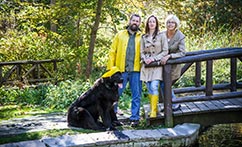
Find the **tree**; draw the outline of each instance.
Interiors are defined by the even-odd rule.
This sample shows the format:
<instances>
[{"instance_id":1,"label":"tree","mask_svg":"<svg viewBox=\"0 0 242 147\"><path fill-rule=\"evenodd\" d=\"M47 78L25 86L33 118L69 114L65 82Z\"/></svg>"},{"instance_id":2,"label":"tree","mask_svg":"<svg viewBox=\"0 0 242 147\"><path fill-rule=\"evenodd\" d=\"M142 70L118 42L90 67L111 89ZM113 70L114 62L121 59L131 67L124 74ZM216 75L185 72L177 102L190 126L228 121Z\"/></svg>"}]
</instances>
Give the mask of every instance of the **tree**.
<instances>
[{"instance_id":1,"label":"tree","mask_svg":"<svg viewBox=\"0 0 242 147\"><path fill-rule=\"evenodd\" d=\"M91 73L92 68L93 54L95 43L97 32L100 21L102 6L102 0L98 0L96 12L96 15L95 22L92 28L91 33L90 41L89 46L88 56L87 61L86 76L88 79Z\"/></svg>"},{"instance_id":2,"label":"tree","mask_svg":"<svg viewBox=\"0 0 242 147\"><path fill-rule=\"evenodd\" d=\"M52 22L51 23L50 30L54 32L56 32L57 28L56 29L56 24ZM50 4L53 6L54 4L55 6L56 1L57 0L51 0Z\"/></svg>"}]
</instances>

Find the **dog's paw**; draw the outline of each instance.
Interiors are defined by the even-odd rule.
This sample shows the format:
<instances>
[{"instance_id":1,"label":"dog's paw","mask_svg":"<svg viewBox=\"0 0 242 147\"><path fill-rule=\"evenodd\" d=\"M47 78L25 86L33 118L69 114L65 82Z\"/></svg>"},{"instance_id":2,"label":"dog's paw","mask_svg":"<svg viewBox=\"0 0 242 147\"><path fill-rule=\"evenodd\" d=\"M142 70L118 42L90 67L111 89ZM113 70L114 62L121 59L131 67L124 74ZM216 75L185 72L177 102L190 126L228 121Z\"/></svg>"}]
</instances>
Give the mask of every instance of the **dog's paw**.
<instances>
[{"instance_id":1,"label":"dog's paw","mask_svg":"<svg viewBox=\"0 0 242 147\"><path fill-rule=\"evenodd\" d=\"M106 128L106 131L113 131L118 130L116 128L112 126L113 127Z\"/></svg>"}]
</instances>

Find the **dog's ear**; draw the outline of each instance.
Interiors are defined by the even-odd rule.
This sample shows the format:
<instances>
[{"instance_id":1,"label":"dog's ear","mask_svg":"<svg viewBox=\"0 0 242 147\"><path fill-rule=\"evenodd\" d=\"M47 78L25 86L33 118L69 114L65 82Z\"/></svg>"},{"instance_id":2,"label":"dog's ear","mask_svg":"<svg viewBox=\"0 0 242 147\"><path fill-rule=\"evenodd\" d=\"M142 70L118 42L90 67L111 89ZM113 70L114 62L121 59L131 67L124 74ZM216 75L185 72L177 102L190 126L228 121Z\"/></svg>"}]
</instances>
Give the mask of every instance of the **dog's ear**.
<instances>
[{"instance_id":1,"label":"dog's ear","mask_svg":"<svg viewBox=\"0 0 242 147\"><path fill-rule=\"evenodd\" d=\"M115 74L111 76L111 79L115 80L116 82L120 83L120 82L122 79L123 81L121 72L116 72Z\"/></svg>"},{"instance_id":2,"label":"dog's ear","mask_svg":"<svg viewBox=\"0 0 242 147\"><path fill-rule=\"evenodd\" d=\"M102 78L97 79L94 83L94 86L92 87L95 87L99 85L104 82L104 79Z\"/></svg>"}]
</instances>

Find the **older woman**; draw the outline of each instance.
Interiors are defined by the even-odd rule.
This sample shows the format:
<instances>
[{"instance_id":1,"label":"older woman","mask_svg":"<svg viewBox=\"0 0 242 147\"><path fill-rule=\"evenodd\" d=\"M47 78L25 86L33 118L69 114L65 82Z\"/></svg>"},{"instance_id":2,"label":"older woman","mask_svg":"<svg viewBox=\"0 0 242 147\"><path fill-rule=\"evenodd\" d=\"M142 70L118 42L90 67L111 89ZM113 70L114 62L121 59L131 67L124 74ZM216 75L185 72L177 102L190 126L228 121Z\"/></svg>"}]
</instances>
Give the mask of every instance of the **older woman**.
<instances>
[{"instance_id":1,"label":"older woman","mask_svg":"<svg viewBox=\"0 0 242 147\"><path fill-rule=\"evenodd\" d=\"M185 56L185 35L179 30L180 22L180 21L176 15L170 14L172 15L168 15L165 21L166 30L162 32L166 34L168 42L169 54L162 58L161 62L162 64L166 64L167 60L181 57ZM172 80L176 80L180 77L181 71L181 65L177 64L179 65L172 65L172 69L171 74ZM173 104L172 107L174 111L179 109L180 107L181 106L177 104ZM175 99L176 97L173 90L172 91L172 99ZM162 81L161 86L161 88L164 92L164 84Z\"/></svg>"},{"instance_id":2,"label":"older woman","mask_svg":"<svg viewBox=\"0 0 242 147\"><path fill-rule=\"evenodd\" d=\"M148 90L148 94L150 101L150 109L151 107L150 117L156 117L157 115L157 105L158 101L159 89L160 81L162 81L162 67L157 67L145 68L145 64L149 64L154 61L160 61L163 57L167 55L168 51L168 47L166 35L163 33L159 32L159 30L158 19L153 15L151 15L147 20L145 30L145 34L142 36L141 41L141 59L143 63L142 67L141 68L141 75L140 79L145 82Z\"/></svg>"}]
</instances>

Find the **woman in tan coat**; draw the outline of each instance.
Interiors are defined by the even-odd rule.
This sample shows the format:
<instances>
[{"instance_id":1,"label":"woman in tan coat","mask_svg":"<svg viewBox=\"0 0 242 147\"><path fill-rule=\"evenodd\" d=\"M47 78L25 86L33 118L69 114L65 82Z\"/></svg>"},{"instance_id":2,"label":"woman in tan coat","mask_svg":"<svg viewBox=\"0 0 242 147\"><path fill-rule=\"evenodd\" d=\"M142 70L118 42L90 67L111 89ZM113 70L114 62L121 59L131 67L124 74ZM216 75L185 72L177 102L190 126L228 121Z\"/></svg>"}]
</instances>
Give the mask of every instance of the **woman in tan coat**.
<instances>
[{"instance_id":1,"label":"woman in tan coat","mask_svg":"<svg viewBox=\"0 0 242 147\"><path fill-rule=\"evenodd\" d=\"M159 61L165 56L168 54L168 48L167 39L165 34L160 32L159 31L158 19L153 15L151 15L148 19L146 23L145 32L141 39L141 59L143 64L141 68L141 73L140 71L141 76L140 79L145 82L148 90L151 108L150 117L156 117L157 115L157 105L158 101L159 89L160 81L162 81L162 66L158 67L145 68L145 64L149 64L154 61Z\"/></svg>"},{"instance_id":2,"label":"woman in tan coat","mask_svg":"<svg viewBox=\"0 0 242 147\"><path fill-rule=\"evenodd\" d=\"M165 21L166 30L162 32L166 34L168 42L169 54L162 58L161 62L162 64L166 64L167 60L181 57L185 56L185 35L178 29L180 24L180 20L177 17L177 16L170 14L172 15L168 15ZM172 65L171 74L172 79L173 81L178 79L179 77L180 79L181 69L182 68L180 64L176 65ZM172 107L172 108L174 111L179 109L180 107L181 106L177 104L173 104ZM173 90L172 91L172 99L175 99L176 97ZM161 88L164 92L164 84L162 81L161 86Z\"/></svg>"}]
</instances>

